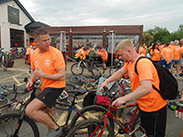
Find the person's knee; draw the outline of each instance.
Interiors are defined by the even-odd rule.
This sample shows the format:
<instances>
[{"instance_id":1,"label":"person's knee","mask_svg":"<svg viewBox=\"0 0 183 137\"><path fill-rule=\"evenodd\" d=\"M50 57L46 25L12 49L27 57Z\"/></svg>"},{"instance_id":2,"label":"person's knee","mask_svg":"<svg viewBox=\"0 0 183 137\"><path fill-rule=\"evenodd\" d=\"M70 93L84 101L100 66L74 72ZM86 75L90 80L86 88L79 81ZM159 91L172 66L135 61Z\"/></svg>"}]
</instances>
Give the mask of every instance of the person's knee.
<instances>
[{"instance_id":1,"label":"person's knee","mask_svg":"<svg viewBox=\"0 0 183 137\"><path fill-rule=\"evenodd\" d=\"M31 105L27 105L26 110L25 108L25 113L30 117L34 114L35 110L33 109Z\"/></svg>"}]
</instances>

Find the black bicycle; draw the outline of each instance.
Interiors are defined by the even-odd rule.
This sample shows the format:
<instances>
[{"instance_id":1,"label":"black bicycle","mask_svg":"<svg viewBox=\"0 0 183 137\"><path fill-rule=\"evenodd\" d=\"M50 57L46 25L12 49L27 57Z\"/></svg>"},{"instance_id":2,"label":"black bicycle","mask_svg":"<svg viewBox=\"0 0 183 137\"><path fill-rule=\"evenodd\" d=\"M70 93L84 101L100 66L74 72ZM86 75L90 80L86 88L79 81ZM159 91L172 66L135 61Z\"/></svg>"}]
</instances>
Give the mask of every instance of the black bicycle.
<instances>
[{"instance_id":1,"label":"black bicycle","mask_svg":"<svg viewBox=\"0 0 183 137\"><path fill-rule=\"evenodd\" d=\"M97 76L97 78L101 76L101 72L99 67L96 66L98 65L94 63L90 64L92 63L90 62L86 59L81 59L80 61L76 63L71 66L71 71L73 75L82 75L84 71L84 68L86 68L91 75L91 76L96 78Z\"/></svg>"}]
</instances>

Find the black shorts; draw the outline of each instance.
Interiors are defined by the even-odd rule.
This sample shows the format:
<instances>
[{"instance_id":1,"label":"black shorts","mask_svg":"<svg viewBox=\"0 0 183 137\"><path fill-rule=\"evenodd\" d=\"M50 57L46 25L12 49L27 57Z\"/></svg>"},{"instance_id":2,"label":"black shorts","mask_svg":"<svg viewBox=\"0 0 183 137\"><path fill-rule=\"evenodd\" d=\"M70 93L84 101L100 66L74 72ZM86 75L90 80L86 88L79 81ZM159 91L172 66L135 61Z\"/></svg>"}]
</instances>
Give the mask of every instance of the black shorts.
<instances>
[{"instance_id":1,"label":"black shorts","mask_svg":"<svg viewBox=\"0 0 183 137\"><path fill-rule=\"evenodd\" d=\"M139 109L141 120L142 127L145 129L146 133L148 136L159 137L163 137L165 136L166 124L166 116L167 118L166 112L167 114L166 106L161 109L157 111L153 112L145 112Z\"/></svg>"},{"instance_id":2,"label":"black shorts","mask_svg":"<svg viewBox=\"0 0 183 137\"><path fill-rule=\"evenodd\" d=\"M56 100L62 92L64 88L52 88L48 87L46 88L39 94L37 98L45 104L50 108L55 105Z\"/></svg>"}]
</instances>

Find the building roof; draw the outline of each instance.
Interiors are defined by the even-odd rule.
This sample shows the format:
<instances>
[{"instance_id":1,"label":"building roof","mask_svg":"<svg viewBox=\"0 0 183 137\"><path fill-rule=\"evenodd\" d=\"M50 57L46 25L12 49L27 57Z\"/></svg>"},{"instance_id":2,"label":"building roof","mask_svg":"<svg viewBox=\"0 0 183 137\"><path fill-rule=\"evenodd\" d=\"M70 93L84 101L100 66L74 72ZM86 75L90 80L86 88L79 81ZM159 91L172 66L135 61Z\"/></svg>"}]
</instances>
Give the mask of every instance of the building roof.
<instances>
[{"instance_id":1,"label":"building roof","mask_svg":"<svg viewBox=\"0 0 183 137\"><path fill-rule=\"evenodd\" d=\"M26 16L27 14L27 16L31 21L32 22L36 21L33 19L33 18L24 7L19 1L20 0L0 0L0 4L11 1L14 1L20 8L25 14Z\"/></svg>"},{"instance_id":2,"label":"building roof","mask_svg":"<svg viewBox=\"0 0 183 137\"><path fill-rule=\"evenodd\" d=\"M50 26L41 22L31 22L25 26L26 32L32 32L36 29L40 27L50 27Z\"/></svg>"}]
</instances>

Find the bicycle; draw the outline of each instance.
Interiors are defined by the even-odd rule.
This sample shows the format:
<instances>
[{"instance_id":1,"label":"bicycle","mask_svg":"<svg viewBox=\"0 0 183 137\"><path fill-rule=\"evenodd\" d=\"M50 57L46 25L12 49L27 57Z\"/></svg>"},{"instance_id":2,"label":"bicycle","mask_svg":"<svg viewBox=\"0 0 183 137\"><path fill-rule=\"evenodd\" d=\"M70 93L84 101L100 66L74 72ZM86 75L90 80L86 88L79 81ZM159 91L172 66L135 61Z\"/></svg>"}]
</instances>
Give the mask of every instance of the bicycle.
<instances>
[{"instance_id":1,"label":"bicycle","mask_svg":"<svg viewBox=\"0 0 183 137\"><path fill-rule=\"evenodd\" d=\"M89 61L85 59L81 59L79 62L75 63L71 66L71 71L73 75L82 75L84 71L84 68L86 68L90 73L92 77L97 78L101 76L101 73L99 69L96 65L96 64L89 65Z\"/></svg>"},{"instance_id":2,"label":"bicycle","mask_svg":"<svg viewBox=\"0 0 183 137\"><path fill-rule=\"evenodd\" d=\"M103 117L97 120L86 120L81 122L71 129L68 134L68 137L76 136L78 135L81 137L82 137L81 134L83 134L83 137L89 136L91 137L95 136L102 137L104 136L113 137L117 136L117 134L123 134L125 133L133 137L140 137L138 136L144 137L146 136L145 132L141 125L140 118L140 116L138 112L138 105L135 103L131 103L133 104L126 104L119 107L109 105L108 110ZM130 108L135 106L136 107L134 112L129 121L128 119L123 116L124 117L121 117L122 120L117 119L112 112L113 111L121 109L125 109ZM112 118L112 119L115 124L119 126L117 133L109 126L107 118ZM107 94L107 90L105 89L104 91L106 95Z\"/></svg>"},{"instance_id":3,"label":"bicycle","mask_svg":"<svg viewBox=\"0 0 183 137\"><path fill-rule=\"evenodd\" d=\"M4 50L3 52L4 48L0 48L0 52L1 66L2 66L4 71L7 71L8 64L8 60L7 56L8 56L6 52L5 54Z\"/></svg>"},{"instance_id":4,"label":"bicycle","mask_svg":"<svg viewBox=\"0 0 183 137\"><path fill-rule=\"evenodd\" d=\"M122 60L116 59L114 61L114 66L111 66L109 70L109 75L111 75L121 68L123 68L121 67L125 64L124 63Z\"/></svg>"},{"instance_id":5,"label":"bicycle","mask_svg":"<svg viewBox=\"0 0 183 137\"><path fill-rule=\"evenodd\" d=\"M0 131L2 136L17 136L22 137L26 136L35 137L39 137L39 131L35 121L28 117L25 113L25 109L28 103L35 98L35 96L36 88L32 87L31 89L27 89L26 91L32 91L30 97L25 101L21 102L20 112L18 113L11 113L5 114L0 116ZM59 106L64 106L68 107L68 115L65 123L62 127L63 129L63 133L61 136L65 137L67 134L71 126L72 127L73 127L77 121L73 122L72 123L69 127L68 123L71 115L71 112L74 110L79 114L86 119L85 115L82 115L75 105L76 103L75 101L78 96L81 95L85 94L87 91L85 90L81 90L77 89L78 87L77 85L75 90L75 85L70 85L74 87L73 88L66 91L69 93L69 91L74 94L72 101L68 100L70 104L61 102L59 101L56 102L56 108L59 109L58 105ZM98 110L105 112L106 110L100 107L98 107ZM54 122L56 122L54 118L50 115L50 116ZM49 116L49 112L47 112L48 114ZM35 81L34 86L36 83Z\"/></svg>"}]
</instances>

